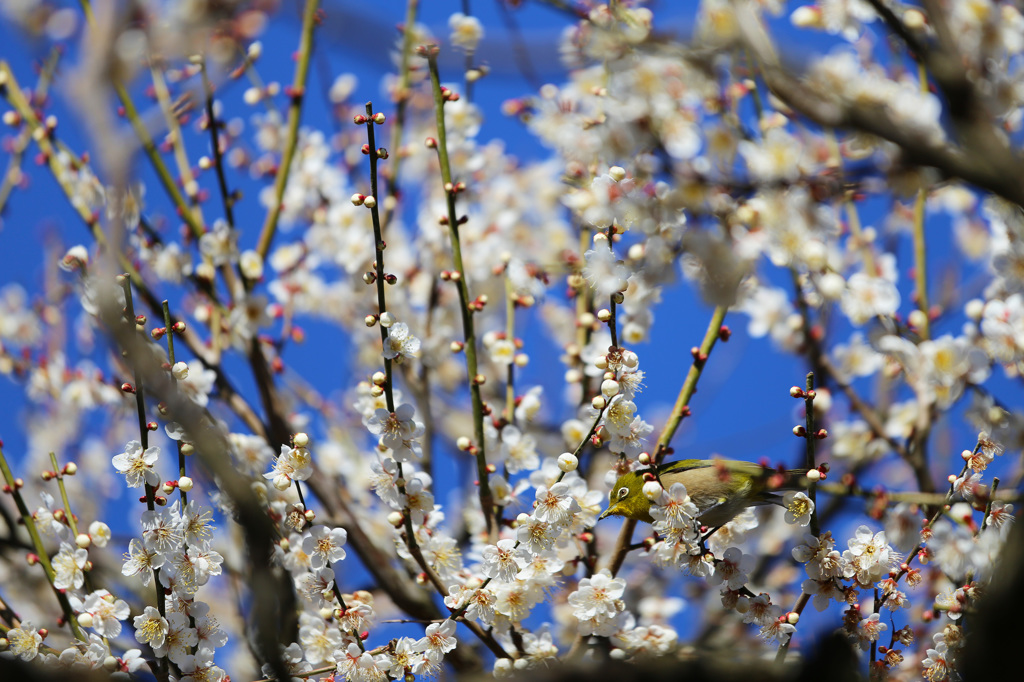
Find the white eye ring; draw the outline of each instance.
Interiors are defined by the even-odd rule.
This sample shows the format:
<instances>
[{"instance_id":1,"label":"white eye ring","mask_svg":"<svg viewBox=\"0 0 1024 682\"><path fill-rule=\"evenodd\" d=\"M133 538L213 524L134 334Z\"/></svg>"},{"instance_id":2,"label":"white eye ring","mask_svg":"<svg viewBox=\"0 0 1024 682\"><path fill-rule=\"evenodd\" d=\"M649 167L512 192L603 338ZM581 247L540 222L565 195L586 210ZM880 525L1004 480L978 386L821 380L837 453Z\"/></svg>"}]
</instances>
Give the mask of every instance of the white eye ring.
<instances>
[{"instance_id":1,"label":"white eye ring","mask_svg":"<svg viewBox=\"0 0 1024 682\"><path fill-rule=\"evenodd\" d=\"M621 500L627 496L629 492L629 488L624 486L619 489L617 495L618 499Z\"/></svg>"}]
</instances>

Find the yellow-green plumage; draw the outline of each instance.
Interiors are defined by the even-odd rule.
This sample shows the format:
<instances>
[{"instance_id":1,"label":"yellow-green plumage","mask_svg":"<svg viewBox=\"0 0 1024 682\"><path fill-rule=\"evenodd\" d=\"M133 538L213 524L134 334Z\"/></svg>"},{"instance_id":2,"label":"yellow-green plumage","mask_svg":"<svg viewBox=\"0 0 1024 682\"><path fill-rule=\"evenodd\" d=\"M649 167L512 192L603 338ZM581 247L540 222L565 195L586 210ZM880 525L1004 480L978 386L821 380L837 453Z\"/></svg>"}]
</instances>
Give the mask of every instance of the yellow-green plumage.
<instances>
[{"instance_id":1,"label":"yellow-green plumage","mask_svg":"<svg viewBox=\"0 0 1024 682\"><path fill-rule=\"evenodd\" d=\"M783 474L755 463L732 460L709 460L689 459L664 464L656 469L643 469L627 473L619 477L609 495L609 505L599 518L615 515L650 523L654 520L650 514L651 502L643 494L644 474L655 472L666 489L678 482L684 485L690 498L699 510L699 522L709 527L718 527L728 522L747 507L781 502L781 498L772 491L803 488L806 484L803 470L790 470Z\"/></svg>"}]
</instances>

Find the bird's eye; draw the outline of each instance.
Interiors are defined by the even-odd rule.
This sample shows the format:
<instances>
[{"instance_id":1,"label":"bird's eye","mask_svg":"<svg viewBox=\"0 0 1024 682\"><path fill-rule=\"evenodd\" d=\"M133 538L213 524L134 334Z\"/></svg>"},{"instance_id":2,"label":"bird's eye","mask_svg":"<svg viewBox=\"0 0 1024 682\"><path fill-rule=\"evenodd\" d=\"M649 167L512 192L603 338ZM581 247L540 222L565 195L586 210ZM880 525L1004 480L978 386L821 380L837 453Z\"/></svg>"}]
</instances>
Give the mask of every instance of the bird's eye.
<instances>
[{"instance_id":1,"label":"bird's eye","mask_svg":"<svg viewBox=\"0 0 1024 682\"><path fill-rule=\"evenodd\" d=\"M621 487L618 491L617 496L619 500L621 500L627 496L630 490L626 487Z\"/></svg>"}]
</instances>

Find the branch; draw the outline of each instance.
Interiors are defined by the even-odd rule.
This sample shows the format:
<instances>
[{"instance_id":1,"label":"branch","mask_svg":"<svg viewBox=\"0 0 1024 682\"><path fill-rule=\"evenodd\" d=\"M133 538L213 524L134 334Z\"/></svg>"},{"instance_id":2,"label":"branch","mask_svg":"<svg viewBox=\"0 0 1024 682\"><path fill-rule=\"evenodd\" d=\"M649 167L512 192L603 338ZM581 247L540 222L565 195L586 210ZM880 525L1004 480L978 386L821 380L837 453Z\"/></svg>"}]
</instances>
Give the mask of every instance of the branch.
<instances>
[{"instance_id":1,"label":"branch","mask_svg":"<svg viewBox=\"0 0 1024 682\"><path fill-rule=\"evenodd\" d=\"M976 106L958 106L965 98L974 99L965 77L960 77L951 65L956 59L945 55L928 59L927 66L947 96L962 146L939 142L926 132L894 120L884 106L847 101L830 94L818 93L794 76L791 69L782 64L770 39L763 27L757 23L756 12L738 13L745 42L761 63L763 76L771 91L789 106L822 126L857 130L869 133L897 145L911 163L935 167L945 174L988 190L1018 205L1024 205L1024 185L1021 181L1019 170L1024 160L995 130L991 122L982 118Z\"/></svg>"},{"instance_id":2,"label":"branch","mask_svg":"<svg viewBox=\"0 0 1024 682\"><path fill-rule=\"evenodd\" d=\"M288 90L291 101L288 112L287 130L285 144L280 165L277 171L274 189L274 198L262 228L256 248L257 253L265 260L269 251L279 221L283 198L296 149L303 101L306 90L310 60L313 47L313 28L317 23L317 13L319 6L319 0L307 0L303 16L303 23L297 61L292 84Z\"/></svg>"}]
</instances>

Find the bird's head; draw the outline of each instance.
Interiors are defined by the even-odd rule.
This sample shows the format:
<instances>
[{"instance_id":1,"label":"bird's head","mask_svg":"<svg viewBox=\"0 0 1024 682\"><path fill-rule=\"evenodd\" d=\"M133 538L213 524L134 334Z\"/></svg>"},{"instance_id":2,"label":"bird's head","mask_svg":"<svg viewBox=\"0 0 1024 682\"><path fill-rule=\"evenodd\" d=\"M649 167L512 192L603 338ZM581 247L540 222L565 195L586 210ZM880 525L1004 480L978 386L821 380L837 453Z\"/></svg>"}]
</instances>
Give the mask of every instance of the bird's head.
<instances>
[{"instance_id":1,"label":"bird's head","mask_svg":"<svg viewBox=\"0 0 1024 682\"><path fill-rule=\"evenodd\" d=\"M648 470L628 472L619 477L609 493L609 504L607 509L600 515L599 520L613 515L620 516L639 521L653 522L650 512L651 503L643 493L643 486L645 482L643 476Z\"/></svg>"}]
</instances>

